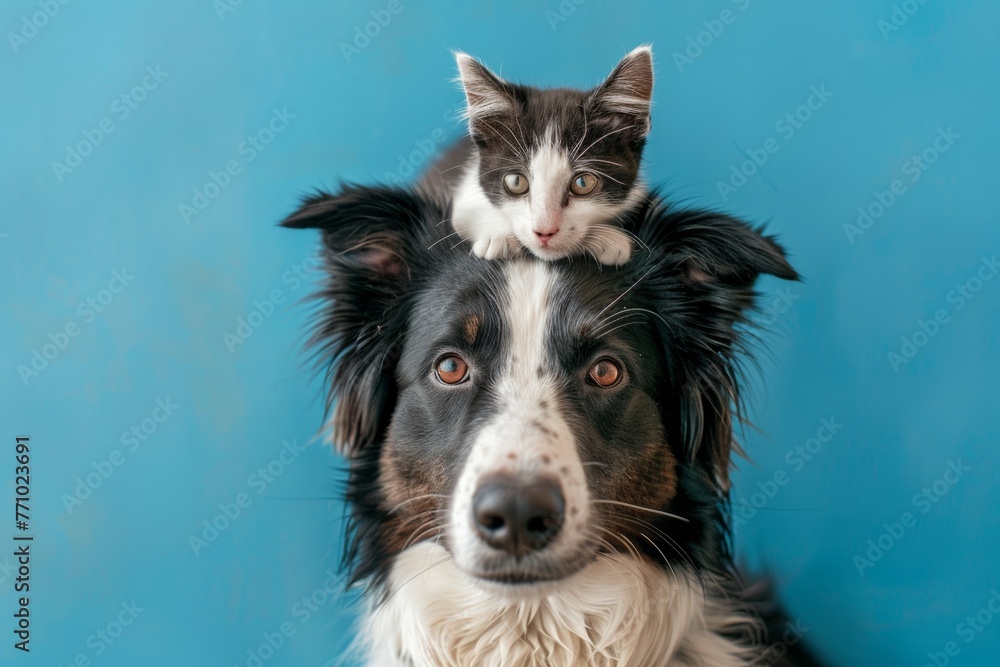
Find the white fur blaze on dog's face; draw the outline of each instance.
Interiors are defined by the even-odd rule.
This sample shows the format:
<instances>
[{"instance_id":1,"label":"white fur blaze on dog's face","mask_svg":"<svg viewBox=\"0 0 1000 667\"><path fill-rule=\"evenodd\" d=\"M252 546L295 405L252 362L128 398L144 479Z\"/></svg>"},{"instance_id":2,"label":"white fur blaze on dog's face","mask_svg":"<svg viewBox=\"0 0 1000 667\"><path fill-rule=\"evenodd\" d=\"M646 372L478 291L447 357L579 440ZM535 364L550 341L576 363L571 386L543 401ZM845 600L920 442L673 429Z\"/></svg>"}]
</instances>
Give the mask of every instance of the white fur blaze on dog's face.
<instances>
[{"instance_id":1,"label":"white fur blaze on dog's face","mask_svg":"<svg viewBox=\"0 0 1000 667\"><path fill-rule=\"evenodd\" d=\"M455 563L467 573L487 579L545 580L567 576L566 563L582 565L580 555L588 545L589 498L586 479L573 432L560 409L559 387L551 370L549 331L552 299L557 269L540 262L518 261L507 264L503 319L507 331L505 364L492 385L496 408L475 437L457 481L449 514L448 539ZM556 536L543 548L517 557L487 543L476 530L473 501L483 481L500 476L525 484L544 479L557 485L565 504Z\"/></svg>"}]
</instances>

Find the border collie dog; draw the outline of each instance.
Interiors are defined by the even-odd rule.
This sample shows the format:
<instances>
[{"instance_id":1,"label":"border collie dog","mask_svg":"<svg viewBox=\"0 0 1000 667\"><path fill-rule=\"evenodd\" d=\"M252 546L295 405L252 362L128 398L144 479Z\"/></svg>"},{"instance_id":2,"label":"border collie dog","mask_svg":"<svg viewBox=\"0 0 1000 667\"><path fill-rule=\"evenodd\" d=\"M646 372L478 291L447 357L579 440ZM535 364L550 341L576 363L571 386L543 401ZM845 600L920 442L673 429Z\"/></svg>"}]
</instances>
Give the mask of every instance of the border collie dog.
<instances>
[{"instance_id":1,"label":"border collie dog","mask_svg":"<svg viewBox=\"0 0 1000 667\"><path fill-rule=\"evenodd\" d=\"M488 261L474 256L451 235L447 194L396 188L343 186L336 194L317 193L281 224L321 230L327 276L313 342L328 367L330 426L334 443L351 462L346 494L351 508L346 563L368 602L360 639L371 667L566 667L584 665L630 667L734 667L755 664L814 665L794 647L768 654L767 619L743 597L729 549L729 471L734 451L746 315L754 305L754 283L761 274L797 279L777 241L735 218L709 211L672 209L655 194L625 222L639 242L630 262L615 269L578 256L550 262L527 256Z\"/></svg>"}]
</instances>

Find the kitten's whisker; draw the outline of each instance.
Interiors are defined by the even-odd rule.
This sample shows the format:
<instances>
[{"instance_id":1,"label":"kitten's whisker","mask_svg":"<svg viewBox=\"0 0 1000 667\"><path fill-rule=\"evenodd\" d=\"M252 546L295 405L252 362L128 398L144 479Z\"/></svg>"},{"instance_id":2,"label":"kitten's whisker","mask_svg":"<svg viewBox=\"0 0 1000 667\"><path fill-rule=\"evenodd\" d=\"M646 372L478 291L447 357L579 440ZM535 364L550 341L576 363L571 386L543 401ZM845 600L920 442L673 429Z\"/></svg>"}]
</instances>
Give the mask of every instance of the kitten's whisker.
<instances>
[{"instance_id":1,"label":"kitten's whisker","mask_svg":"<svg viewBox=\"0 0 1000 667\"><path fill-rule=\"evenodd\" d=\"M480 172L479 176L484 176L496 172L509 170L509 167L497 167L499 168L492 169L482 172Z\"/></svg>"},{"instance_id":2,"label":"kitten's whisker","mask_svg":"<svg viewBox=\"0 0 1000 667\"><path fill-rule=\"evenodd\" d=\"M581 158L592 148L598 143L612 135L626 130L635 128L637 126L633 124L634 125L626 125L611 131L603 135L593 142L579 154L574 156L575 161Z\"/></svg>"},{"instance_id":3,"label":"kitten's whisker","mask_svg":"<svg viewBox=\"0 0 1000 667\"><path fill-rule=\"evenodd\" d=\"M614 182L620 185L625 185L625 183L596 168L590 168L590 171L597 175ZM582 164L587 167L586 161L585 160Z\"/></svg>"},{"instance_id":4,"label":"kitten's whisker","mask_svg":"<svg viewBox=\"0 0 1000 667\"><path fill-rule=\"evenodd\" d=\"M585 242L592 239L599 240L603 239L607 241L618 241L617 232L628 232L623 228L613 227L606 223L600 223L595 225L589 230L585 238Z\"/></svg>"},{"instance_id":5,"label":"kitten's whisker","mask_svg":"<svg viewBox=\"0 0 1000 667\"><path fill-rule=\"evenodd\" d=\"M636 234L626 229L623 226L619 229L631 238L642 248L648 252L650 250L649 246L642 241Z\"/></svg>"},{"instance_id":6,"label":"kitten's whisker","mask_svg":"<svg viewBox=\"0 0 1000 667\"><path fill-rule=\"evenodd\" d=\"M435 241L429 246L426 248L429 250L438 244L451 238L457 235L461 235L463 232L456 231L450 233ZM492 225L494 223L490 221L483 222L473 223L466 227L467 230L479 227ZM450 220L444 220L437 226L446 222L450 222ZM463 237L463 241L470 241L470 240ZM457 245L452 247L457 247Z\"/></svg>"},{"instance_id":7,"label":"kitten's whisker","mask_svg":"<svg viewBox=\"0 0 1000 667\"><path fill-rule=\"evenodd\" d=\"M522 164L524 160L518 160L510 158L500 155L491 155L490 159L495 160L500 160L512 163L518 164Z\"/></svg>"},{"instance_id":8,"label":"kitten's whisker","mask_svg":"<svg viewBox=\"0 0 1000 667\"><path fill-rule=\"evenodd\" d=\"M427 250L430 250L440 243L449 239L461 233L456 231L446 235L433 243L427 247Z\"/></svg>"},{"instance_id":9,"label":"kitten's whisker","mask_svg":"<svg viewBox=\"0 0 1000 667\"><path fill-rule=\"evenodd\" d=\"M519 134L519 138L518 143L522 148L525 156L530 152L528 151L526 139L525 140L523 129L520 124L518 115L515 114L514 117L515 124L517 125Z\"/></svg>"},{"instance_id":10,"label":"kitten's whisker","mask_svg":"<svg viewBox=\"0 0 1000 667\"><path fill-rule=\"evenodd\" d=\"M587 158L579 161L582 164L586 165L592 163L598 162L613 165L619 166L620 163L612 160L608 160L599 158Z\"/></svg>"},{"instance_id":11,"label":"kitten's whisker","mask_svg":"<svg viewBox=\"0 0 1000 667\"><path fill-rule=\"evenodd\" d=\"M586 130L581 135L577 143L570 152L570 156L575 156L586 137ZM583 120L582 127L585 128L587 127L587 110L585 105L582 106Z\"/></svg>"},{"instance_id":12,"label":"kitten's whisker","mask_svg":"<svg viewBox=\"0 0 1000 667\"><path fill-rule=\"evenodd\" d=\"M497 135L507 143L517 156L518 156L526 163L528 162L526 154L518 147L511 143L503 134L499 133ZM503 128L516 140L516 138L512 130L505 124L499 121L495 121Z\"/></svg>"}]
</instances>

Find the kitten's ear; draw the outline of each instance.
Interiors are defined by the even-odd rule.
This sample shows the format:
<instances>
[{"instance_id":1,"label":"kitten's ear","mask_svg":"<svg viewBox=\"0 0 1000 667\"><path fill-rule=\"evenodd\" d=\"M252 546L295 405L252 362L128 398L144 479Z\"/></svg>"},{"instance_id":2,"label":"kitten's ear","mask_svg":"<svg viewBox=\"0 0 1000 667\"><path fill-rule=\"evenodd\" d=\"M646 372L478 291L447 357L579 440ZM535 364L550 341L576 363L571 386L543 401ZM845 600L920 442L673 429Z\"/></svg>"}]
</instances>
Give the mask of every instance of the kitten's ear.
<instances>
[{"instance_id":1,"label":"kitten's ear","mask_svg":"<svg viewBox=\"0 0 1000 667\"><path fill-rule=\"evenodd\" d=\"M622 59L604 82L593 91L589 104L598 111L608 114L626 116L628 120L637 125L641 137L645 137L651 128L650 113L654 78L653 69L652 48L648 45L643 45L633 50Z\"/></svg>"},{"instance_id":2,"label":"kitten's ear","mask_svg":"<svg viewBox=\"0 0 1000 667\"><path fill-rule=\"evenodd\" d=\"M316 228L322 233L324 268L328 276L319 297L324 301L310 344L314 347L318 360L327 366L328 393L327 406L334 445L341 454L352 455L383 437L396 398L394 371L406 315L401 305L425 244L421 234L432 207L421 198L401 188L345 186L337 194L321 193L305 198L300 208L280 223L287 228Z\"/></svg>"},{"instance_id":3,"label":"kitten's ear","mask_svg":"<svg viewBox=\"0 0 1000 667\"><path fill-rule=\"evenodd\" d=\"M514 109L514 100L509 84L494 74L481 63L465 53L456 52L455 56L459 72L459 80L466 95L467 105L465 114L469 122L470 132L475 136L482 133L488 120L494 116L512 113Z\"/></svg>"}]
</instances>

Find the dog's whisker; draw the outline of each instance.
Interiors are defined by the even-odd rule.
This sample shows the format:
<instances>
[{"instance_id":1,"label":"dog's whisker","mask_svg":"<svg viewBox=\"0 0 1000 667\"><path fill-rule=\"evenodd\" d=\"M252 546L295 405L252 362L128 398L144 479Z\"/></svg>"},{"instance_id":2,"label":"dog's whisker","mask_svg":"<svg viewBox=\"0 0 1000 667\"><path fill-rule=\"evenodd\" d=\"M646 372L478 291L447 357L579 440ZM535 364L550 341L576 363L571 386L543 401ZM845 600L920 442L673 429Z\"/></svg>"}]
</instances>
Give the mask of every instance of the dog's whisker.
<instances>
[{"instance_id":1,"label":"dog's whisker","mask_svg":"<svg viewBox=\"0 0 1000 667\"><path fill-rule=\"evenodd\" d=\"M401 584L381 602L372 616L377 616L394 597L410 583L419 577L427 573L431 570L441 565L451 561L451 556L439 559L428 567L413 575Z\"/></svg>"},{"instance_id":2,"label":"dog's whisker","mask_svg":"<svg viewBox=\"0 0 1000 667\"><path fill-rule=\"evenodd\" d=\"M662 538L667 542L669 546L681 556L693 570L697 570L695 563L691 558L672 537L656 526L648 522L637 517L626 514L613 511L606 511L608 515L618 519L628 521L645 529L649 529Z\"/></svg>"},{"instance_id":3,"label":"dog's whisker","mask_svg":"<svg viewBox=\"0 0 1000 667\"><path fill-rule=\"evenodd\" d=\"M659 554L663 562L671 572L675 579L678 577L672 565L658 545L643 532L641 530L638 534L642 537L654 547Z\"/></svg>"},{"instance_id":4,"label":"dog's whisker","mask_svg":"<svg viewBox=\"0 0 1000 667\"><path fill-rule=\"evenodd\" d=\"M598 318L616 303L623 298L643 280L650 275L651 275L655 268L651 268L629 287L600 311L597 313L596 318Z\"/></svg>"},{"instance_id":5,"label":"dog's whisker","mask_svg":"<svg viewBox=\"0 0 1000 667\"><path fill-rule=\"evenodd\" d=\"M428 499L443 499L447 500L449 496L442 494L437 494L429 493L427 494L423 494L409 498L399 503L387 511L388 514L393 514L401 508L408 504Z\"/></svg>"},{"instance_id":6,"label":"dog's whisker","mask_svg":"<svg viewBox=\"0 0 1000 667\"><path fill-rule=\"evenodd\" d=\"M427 539L437 531L442 530L442 527L438 525L433 520L427 522L413 532L404 545L403 550L425 539Z\"/></svg>"},{"instance_id":7,"label":"dog's whisker","mask_svg":"<svg viewBox=\"0 0 1000 667\"><path fill-rule=\"evenodd\" d=\"M679 515L651 508L645 507L622 501L601 499L594 499L592 502L603 504L610 504L614 505L651 513L671 518L686 522L690 520Z\"/></svg>"}]
</instances>

